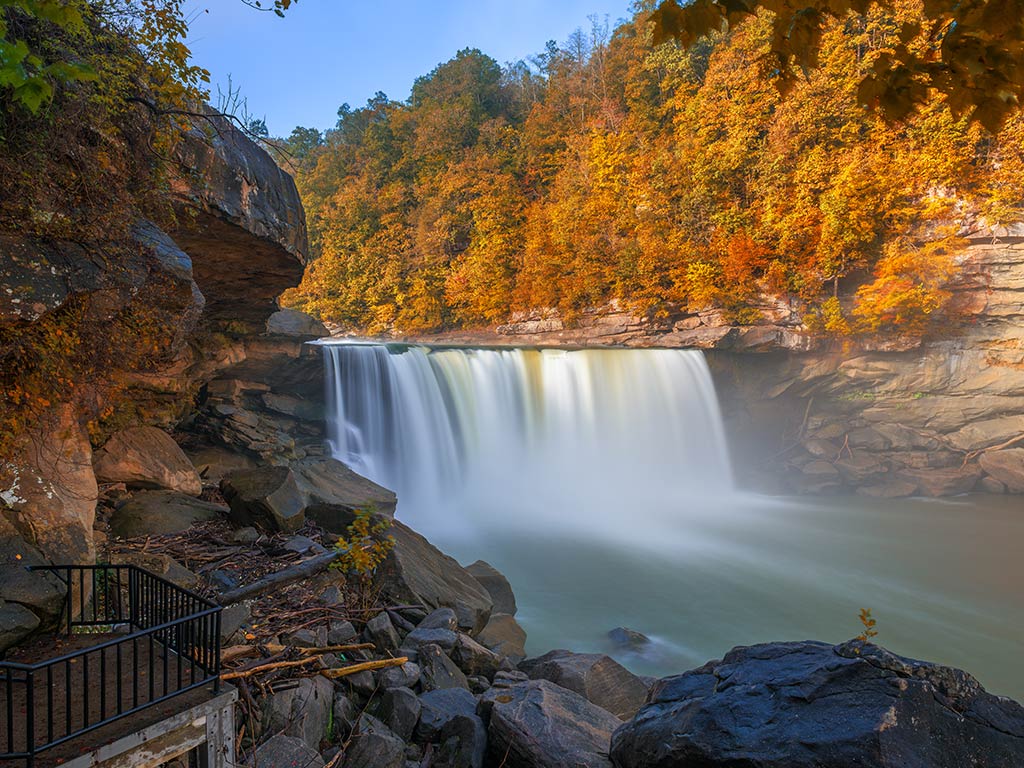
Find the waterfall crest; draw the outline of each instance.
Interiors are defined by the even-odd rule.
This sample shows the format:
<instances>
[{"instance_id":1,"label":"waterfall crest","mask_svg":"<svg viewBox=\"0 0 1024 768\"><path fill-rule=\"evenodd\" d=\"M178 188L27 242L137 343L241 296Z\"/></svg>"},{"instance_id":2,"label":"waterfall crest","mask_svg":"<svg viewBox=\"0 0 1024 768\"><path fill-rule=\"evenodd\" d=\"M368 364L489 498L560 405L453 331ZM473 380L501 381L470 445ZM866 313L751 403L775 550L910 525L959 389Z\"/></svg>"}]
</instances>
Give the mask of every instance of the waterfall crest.
<instances>
[{"instance_id":1,"label":"waterfall crest","mask_svg":"<svg viewBox=\"0 0 1024 768\"><path fill-rule=\"evenodd\" d=\"M401 344L325 343L329 433L335 455L361 473L398 493L401 516L432 528L454 515L535 515L547 521L582 518L592 525L605 514L630 515L633 507L669 501L688 507L696 498L720 496L733 486L715 391L702 353L688 350L535 349L523 348L497 349L434 348Z\"/></svg>"}]
</instances>

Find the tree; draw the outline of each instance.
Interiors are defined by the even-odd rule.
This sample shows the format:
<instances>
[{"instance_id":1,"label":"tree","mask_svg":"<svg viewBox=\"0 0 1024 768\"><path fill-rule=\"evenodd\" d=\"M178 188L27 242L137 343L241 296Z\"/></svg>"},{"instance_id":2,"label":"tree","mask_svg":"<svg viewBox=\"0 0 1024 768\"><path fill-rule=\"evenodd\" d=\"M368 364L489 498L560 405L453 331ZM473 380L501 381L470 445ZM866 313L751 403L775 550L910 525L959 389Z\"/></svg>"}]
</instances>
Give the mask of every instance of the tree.
<instances>
[{"instance_id":1,"label":"tree","mask_svg":"<svg viewBox=\"0 0 1024 768\"><path fill-rule=\"evenodd\" d=\"M924 0L922 16L899 24L898 42L888 54L879 57L859 81L858 96L863 104L875 107L889 120L901 120L928 103L931 91L939 92L955 116L966 115L995 133L1019 107L1024 89L1024 3L1019 0ZM765 11L772 16L772 44L761 61L763 73L775 80L783 93L791 91L799 73L817 67L822 53L822 35L830 21L846 22L851 17L864 18L874 6L893 13L905 4L900 0L697 0L681 6L677 0L663 0L649 18L653 25L655 43L675 39L687 47L709 34L736 27L745 20Z\"/></svg>"}]
</instances>

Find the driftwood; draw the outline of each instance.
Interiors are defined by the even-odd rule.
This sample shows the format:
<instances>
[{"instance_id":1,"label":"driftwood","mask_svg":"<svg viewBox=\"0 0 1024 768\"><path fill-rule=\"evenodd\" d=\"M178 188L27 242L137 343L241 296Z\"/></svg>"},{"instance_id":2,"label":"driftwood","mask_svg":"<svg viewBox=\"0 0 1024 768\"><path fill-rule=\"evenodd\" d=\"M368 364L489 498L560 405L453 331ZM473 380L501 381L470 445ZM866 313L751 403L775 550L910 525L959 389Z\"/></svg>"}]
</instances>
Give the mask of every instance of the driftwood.
<instances>
[{"instance_id":1,"label":"driftwood","mask_svg":"<svg viewBox=\"0 0 1024 768\"><path fill-rule=\"evenodd\" d=\"M253 666L246 669L224 673L221 676L221 680L230 680L250 677L254 675L269 671L280 669L286 669L304 665L312 661L316 661L320 657L314 656L310 656L305 658L294 661L281 661Z\"/></svg>"},{"instance_id":2,"label":"driftwood","mask_svg":"<svg viewBox=\"0 0 1024 768\"><path fill-rule=\"evenodd\" d=\"M228 606L309 577L325 569L333 562L349 551L346 549L336 549L316 556L295 565L290 566L270 574L252 583L222 593L214 598L220 606Z\"/></svg>"},{"instance_id":3,"label":"driftwood","mask_svg":"<svg viewBox=\"0 0 1024 768\"><path fill-rule=\"evenodd\" d=\"M303 648L296 647L295 649L300 655L307 656L323 655L329 653L340 653L372 649L375 647L373 643L359 643L355 644L335 645L331 646ZM265 644L264 646L270 653L277 653L285 649L286 646L275 644Z\"/></svg>"},{"instance_id":4,"label":"driftwood","mask_svg":"<svg viewBox=\"0 0 1024 768\"><path fill-rule=\"evenodd\" d=\"M331 679L335 679L364 671L369 671L398 666L401 666L408 662L408 657L397 657L397 658L377 660L359 663L345 667L322 670L320 674Z\"/></svg>"}]
</instances>

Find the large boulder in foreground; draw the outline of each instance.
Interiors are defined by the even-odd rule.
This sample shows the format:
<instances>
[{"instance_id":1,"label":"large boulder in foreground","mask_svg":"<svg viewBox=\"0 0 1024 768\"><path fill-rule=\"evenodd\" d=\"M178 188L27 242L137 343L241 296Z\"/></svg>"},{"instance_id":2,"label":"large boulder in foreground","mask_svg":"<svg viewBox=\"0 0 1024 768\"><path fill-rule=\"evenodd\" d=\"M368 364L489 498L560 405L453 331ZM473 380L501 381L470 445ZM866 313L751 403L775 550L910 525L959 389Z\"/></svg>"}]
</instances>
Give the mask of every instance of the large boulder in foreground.
<instances>
[{"instance_id":1,"label":"large boulder in foreground","mask_svg":"<svg viewBox=\"0 0 1024 768\"><path fill-rule=\"evenodd\" d=\"M110 531L116 536L127 538L150 535L163 535L177 533L188 529L195 523L217 519L228 512L229 508L177 492L161 490L157 491L138 491L112 514L110 521Z\"/></svg>"},{"instance_id":2,"label":"large boulder in foreground","mask_svg":"<svg viewBox=\"0 0 1024 768\"><path fill-rule=\"evenodd\" d=\"M576 693L544 680L523 683L507 688L492 688L481 697L480 710L488 726L487 764L501 765L510 768L611 768L607 753L611 733L622 721Z\"/></svg>"},{"instance_id":3,"label":"large boulder in foreground","mask_svg":"<svg viewBox=\"0 0 1024 768\"><path fill-rule=\"evenodd\" d=\"M332 458L308 458L290 463L300 490L305 497L306 515L331 532L343 533L353 520L357 511L364 511L392 518L395 512L398 497L393 492L356 473L340 461Z\"/></svg>"},{"instance_id":4,"label":"large boulder in foreground","mask_svg":"<svg viewBox=\"0 0 1024 768\"><path fill-rule=\"evenodd\" d=\"M240 526L260 525L270 529L291 532L297 531L305 522L305 498L298 487L295 476L287 466L265 466L252 469L243 469L227 473L221 481L220 489L230 506L231 520Z\"/></svg>"},{"instance_id":5,"label":"large boulder in foreground","mask_svg":"<svg viewBox=\"0 0 1024 768\"><path fill-rule=\"evenodd\" d=\"M148 489L168 489L197 497L202 491L202 485L199 475L183 451L166 432L152 426L135 426L116 432L93 456L93 465L96 477L101 482L122 482L130 487Z\"/></svg>"},{"instance_id":6,"label":"large boulder in foreground","mask_svg":"<svg viewBox=\"0 0 1024 768\"><path fill-rule=\"evenodd\" d=\"M1024 765L1024 706L987 693L976 680L963 671L900 657L876 646L855 641L837 646L808 641L734 648L724 659L656 683L649 702L632 721L615 731L610 755L617 768L682 768L686 766L762 768L995 768Z\"/></svg>"},{"instance_id":7,"label":"large boulder in foreground","mask_svg":"<svg viewBox=\"0 0 1024 768\"><path fill-rule=\"evenodd\" d=\"M476 635L486 626L492 610L492 601L486 589L454 559L438 550L425 538L400 522L395 520L389 530L394 539L394 547L380 569L384 591L397 602L422 604L431 608L450 607L455 613L459 628L471 634Z\"/></svg>"},{"instance_id":8,"label":"large boulder in foreground","mask_svg":"<svg viewBox=\"0 0 1024 768\"><path fill-rule=\"evenodd\" d=\"M514 616L518 612L514 594L508 579L490 564L483 560L479 560L467 566L466 570L487 590L493 601L493 611Z\"/></svg>"},{"instance_id":9,"label":"large boulder in foreground","mask_svg":"<svg viewBox=\"0 0 1024 768\"><path fill-rule=\"evenodd\" d=\"M648 685L608 656L601 654L580 654L565 650L554 650L539 657L528 659L520 663L519 668L533 679L545 679L577 693L623 720L632 717L644 703L648 692Z\"/></svg>"}]
</instances>

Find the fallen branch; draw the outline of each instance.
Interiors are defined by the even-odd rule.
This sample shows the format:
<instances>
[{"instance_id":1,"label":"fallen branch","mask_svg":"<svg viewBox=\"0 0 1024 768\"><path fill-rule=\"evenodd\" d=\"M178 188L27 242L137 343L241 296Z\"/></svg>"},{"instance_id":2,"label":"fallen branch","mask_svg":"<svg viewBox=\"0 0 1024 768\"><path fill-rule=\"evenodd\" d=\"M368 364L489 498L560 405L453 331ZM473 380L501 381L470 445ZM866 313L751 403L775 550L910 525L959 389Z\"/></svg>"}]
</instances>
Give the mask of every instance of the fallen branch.
<instances>
[{"instance_id":1,"label":"fallen branch","mask_svg":"<svg viewBox=\"0 0 1024 768\"><path fill-rule=\"evenodd\" d=\"M331 679L335 679L358 673L364 671L369 671L398 666L401 666L408 662L408 657L397 657L397 658L377 660L360 663L340 668L322 670L320 674Z\"/></svg>"},{"instance_id":2,"label":"fallen branch","mask_svg":"<svg viewBox=\"0 0 1024 768\"><path fill-rule=\"evenodd\" d=\"M293 566L290 566L270 574L250 584L225 592L214 598L216 602L222 606L227 606L259 595L309 577L325 569L333 562L348 552L348 549L336 549L316 556Z\"/></svg>"},{"instance_id":3,"label":"fallen branch","mask_svg":"<svg viewBox=\"0 0 1024 768\"><path fill-rule=\"evenodd\" d=\"M297 647L294 649L301 655L306 656L321 655L329 653L339 653L372 649L375 647L373 643L357 643L359 644L336 645L331 646L303 648ZM263 646L271 653L277 653L283 651L287 646L275 644L267 644Z\"/></svg>"},{"instance_id":4,"label":"fallen branch","mask_svg":"<svg viewBox=\"0 0 1024 768\"><path fill-rule=\"evenodd\" d=\"M284 661L276 662L254 666L243 670L229 672L221 674L221 680L230 680L250 677L256 674L274 670L292 668L304 665L312 661L316 661L320 657L313 656L293 661Z\"/></svg>"}]
</instances>

